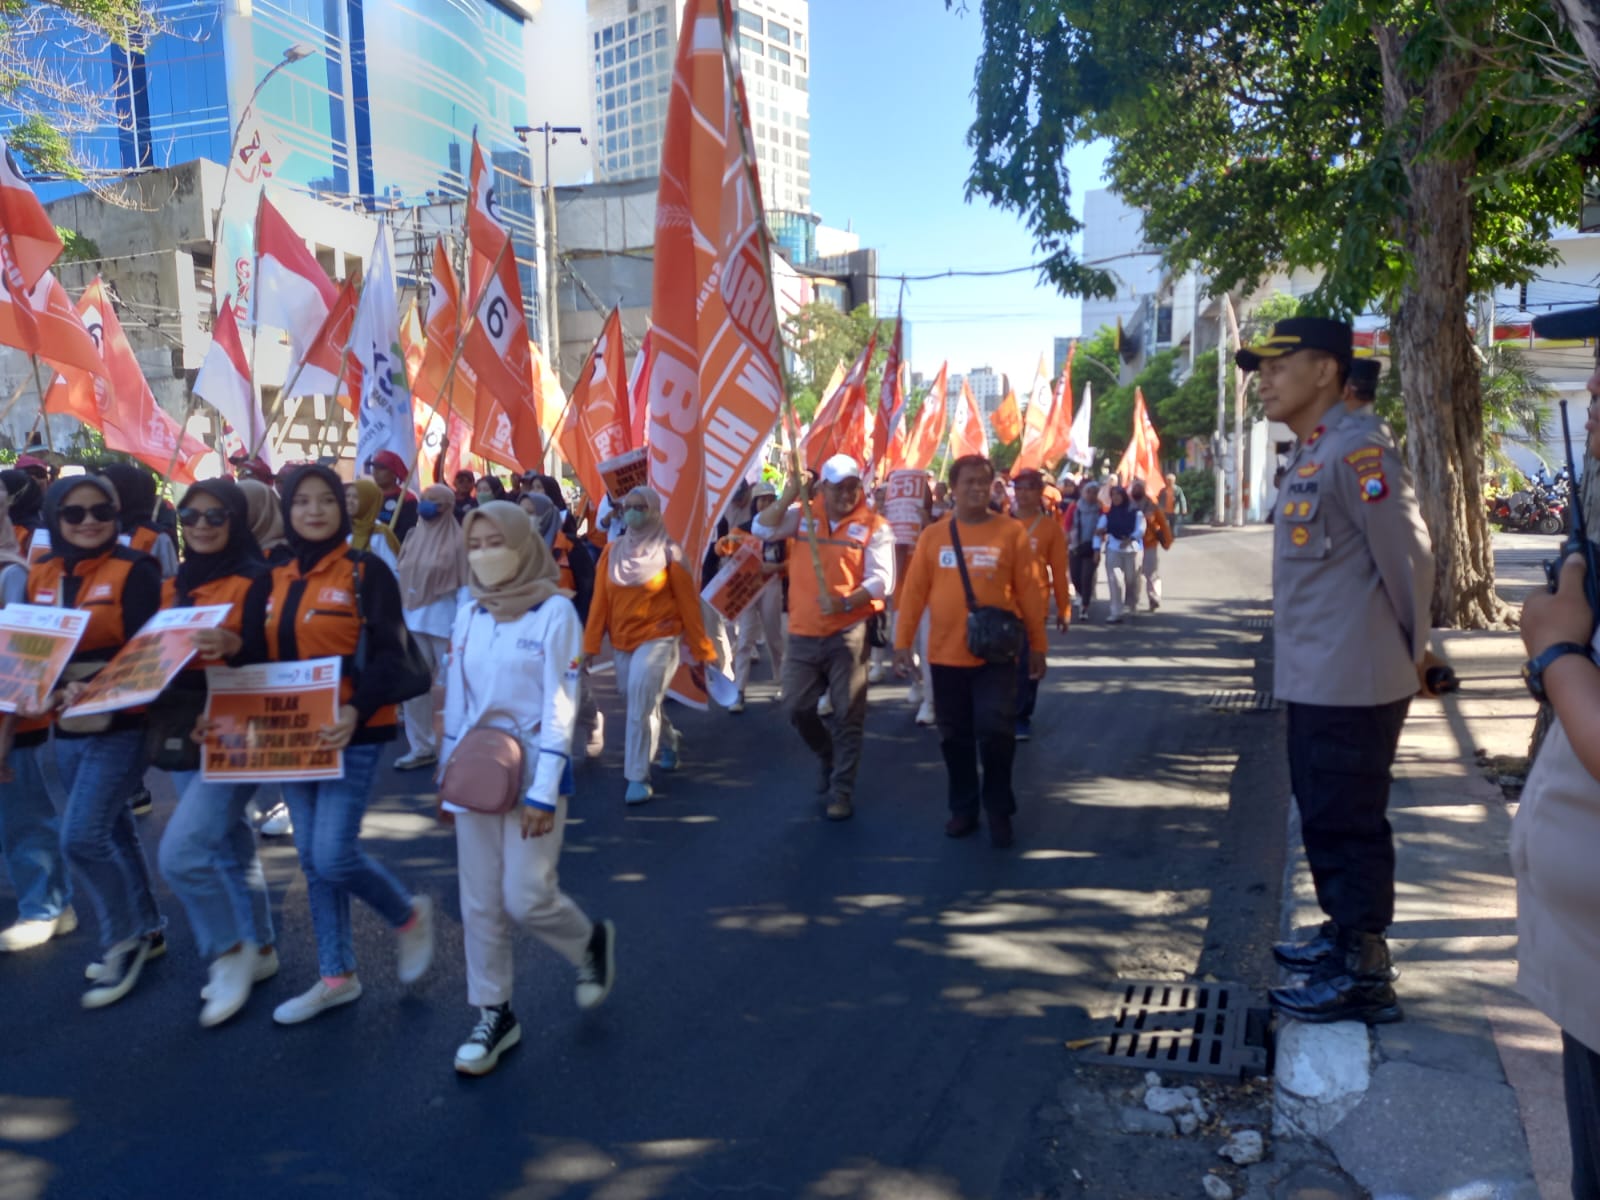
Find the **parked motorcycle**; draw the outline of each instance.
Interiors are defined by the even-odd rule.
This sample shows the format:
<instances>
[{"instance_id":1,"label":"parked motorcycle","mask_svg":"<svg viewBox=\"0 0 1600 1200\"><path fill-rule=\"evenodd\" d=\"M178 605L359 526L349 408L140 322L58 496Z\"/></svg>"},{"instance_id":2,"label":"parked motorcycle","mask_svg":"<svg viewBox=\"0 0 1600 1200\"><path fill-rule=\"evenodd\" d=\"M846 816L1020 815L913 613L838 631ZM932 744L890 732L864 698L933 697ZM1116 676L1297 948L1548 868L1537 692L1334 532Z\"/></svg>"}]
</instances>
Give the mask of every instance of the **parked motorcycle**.
<instances>
[{"instance_id":1,"label":"parked motorcycle","mask_svg":"<svg viewBox=\"0 0 1600 1200\"><path fill-rule=\"evenodd\" d=\"M1490 521L1504 530L1515 532L1533 532L1549 535L1558 535L1566 531L1567 523L1567 509L1565 497L1557 493L1555 488L1535 483L1526 490L1488 499L1488 514Z\"/></svg>"}]
</instances>

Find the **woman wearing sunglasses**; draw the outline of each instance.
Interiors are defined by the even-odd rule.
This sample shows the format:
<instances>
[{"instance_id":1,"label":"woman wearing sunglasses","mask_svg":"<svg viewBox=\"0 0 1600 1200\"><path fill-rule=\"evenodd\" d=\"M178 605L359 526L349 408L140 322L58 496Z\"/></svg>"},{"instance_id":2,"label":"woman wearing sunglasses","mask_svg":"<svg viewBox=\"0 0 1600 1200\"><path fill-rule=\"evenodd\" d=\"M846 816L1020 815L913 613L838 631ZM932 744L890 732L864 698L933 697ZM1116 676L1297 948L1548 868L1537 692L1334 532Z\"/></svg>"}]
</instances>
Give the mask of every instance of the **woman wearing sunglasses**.
<instances>
[{"instance_id":1,"label":"woman wearing sunglasses","mask_svg":"<svg viewBox=\"0 0 1600 1200\"><path fill-rule=\"evenodd\" d=\"M198 659L172 683L151 718L158 722L163 705L176 719L170 732L177 740L178 758L168 765L179 800L166 829L159 852L160 870L187 911L201 954L211 964L199 1024L208 1028L226 1021L246 1004L254 984L271 977L278 969L268 895L251 823L245 813L256 786L209 783L198 776L198 749L188 735L204 705L206 686L204 668L240 654L246 596L268 569L248 524L248 505L242 489L231 479L214 479L192 485L182 498L177 512L185 545L177 576L164 585L163 607L229 606L223 625L193 634Z\"/></svg>"},{"instance_id":2,"label":"woman wearing sunglasses","mask_svg":"<svg viewBox=\"0 0 1600 1200\"><path fill-rule=\"evenodd\" d=\"M651 762L669 772L678 766L679 736L662 710L667 689L679 663L679 640L686 639L697 664L713 661L716 652L704 629L697 586L683 563L683 552L664 531L659 495L647 486L632 490L619 505L626 533L606 546L596 567L594 591L583 640L585 669L610 635L618 689L626 701L625 803L646 803L652 796Z\"/></svg>"},{"instance_id":3,"label":"woman wearing sunglasses","mask_svg":"<svg viewBox=\"0 0 1600 1200\"><path fill-rule=\"evenodd\" d=\"M127 798L140 787L146 764L142 709L56 722L53 735L57 770L67 794L62 821L63 851L94 911L103 958L86 972L93 985L81 999L87 1009L116 1003L136 985L146 961L165 952L163 922L153 894L150 871ZM81 609L89 615L88 625L61 679L68 684L86 680L103 667L160 607L161 573L154 557L118 544L119 497L112 483L102 477L85 476L56 482L46 494L43 513L52 551L29 571L28 598L30 604ZM70 686L57 689L45 706L48 713L65 702ZM37 732L38 726L19 725L19 740Z\"/></svg>"},{"instance_id":4,"label":"woman wearing sunglasses","mask_svg":"<svg viewBox=\"0 0 1600 1200\"><path fill-rule=\"evenodd\" d=\"M311 463L294 471L282 486L286 537L294 558L272 568L248 593L241 662L298 661L331 656L342 657L341 704L336 722L320 731L325 747L343 749L343 778L282 785L307 886L321 977L307 992L278 1006L273 1017L280 1024L297 1024L360 997L351 920L351 897L366 901L397 933L399 981L412 984L427 970L433 955L432 902L427 896L413 895L359 846L359 834L384 744L396 737L398 692L393 668L405 660L403 605L395 576L379 559L348 546L351 527L341 479L329 468Z\"/></svg>"}]
</instances>

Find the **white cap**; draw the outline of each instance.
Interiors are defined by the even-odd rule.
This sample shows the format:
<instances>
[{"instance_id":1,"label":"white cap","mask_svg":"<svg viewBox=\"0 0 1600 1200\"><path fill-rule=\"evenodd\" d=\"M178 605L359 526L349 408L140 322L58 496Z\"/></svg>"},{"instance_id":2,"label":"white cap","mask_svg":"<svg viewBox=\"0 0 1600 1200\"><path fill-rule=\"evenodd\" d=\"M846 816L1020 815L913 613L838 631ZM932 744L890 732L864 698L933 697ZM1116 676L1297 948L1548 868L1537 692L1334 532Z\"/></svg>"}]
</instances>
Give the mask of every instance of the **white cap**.
<instances>
[{"instance_id":1,"label":"white cap","mask_svg":"<svg viewBox=\"0 0 1600 1200\"><path fill-rule=\"evenodd\" d=\"M838 484L850 479L859 479L861 475L861 468L854 458L846 454L838 454L828 459L822 466L821 479L824 483Z\"/></svg>"},{"instance_id":2,"label":"white cap","mask_svg":"<svg viewBox=\"0 0 1600 1200\"><path fill-rule=\"evenodd\" d=\"M751 494L752 499L764 497L777 497L777 492L776 487L771 483L764 480L755 484L752 489Z\"/></svg>"}]
</instances>

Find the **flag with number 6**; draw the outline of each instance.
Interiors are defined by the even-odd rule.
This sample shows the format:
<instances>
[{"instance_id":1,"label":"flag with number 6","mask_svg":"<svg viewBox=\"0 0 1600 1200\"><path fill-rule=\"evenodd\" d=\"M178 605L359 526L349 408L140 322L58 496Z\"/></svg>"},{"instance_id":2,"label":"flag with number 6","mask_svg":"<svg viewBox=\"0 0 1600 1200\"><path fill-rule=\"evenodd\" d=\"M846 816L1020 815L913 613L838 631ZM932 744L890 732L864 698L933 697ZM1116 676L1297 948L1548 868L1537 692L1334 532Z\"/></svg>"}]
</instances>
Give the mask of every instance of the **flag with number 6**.
<instances>
[{"instance_id":1,"label":"flag with number 6","mask_svg":"<svg viewBox=\"0 0 1600 1200\"><path fill-rule=\"evenodd\" d=\"M477 400L471 451L500 465L519 470L539 469L543 459L543 445L516 260L510 252L501 255L495 273L486 277L462 355L475 376Z\"/></svg>"}]
</instances>

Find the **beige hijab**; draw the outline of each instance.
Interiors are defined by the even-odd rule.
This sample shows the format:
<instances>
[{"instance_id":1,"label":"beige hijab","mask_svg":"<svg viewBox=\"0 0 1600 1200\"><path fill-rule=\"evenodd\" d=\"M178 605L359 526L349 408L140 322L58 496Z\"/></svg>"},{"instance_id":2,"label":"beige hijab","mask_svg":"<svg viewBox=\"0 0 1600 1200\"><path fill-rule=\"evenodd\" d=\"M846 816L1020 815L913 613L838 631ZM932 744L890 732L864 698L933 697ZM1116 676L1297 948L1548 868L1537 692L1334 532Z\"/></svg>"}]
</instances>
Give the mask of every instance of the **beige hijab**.
<instances>
[{"instance_id":1,"label":"beige hijab","mask_svg":"<svg viewBox=\"0 0 1600 1200\"><path fill-rule=\"evenodd\" d=\"M682 562L682 550L673 542L665 530L660 496L652 488L641 486L632 490L618 507L619 511L629 500L642 499L648 507L648 518L645 525L637 529L624 526L625 532L607 546L609 582L614 585L624 587L641 586L665 570L672 561Z\"/></svg>"},{"instance_id":2,"label":"beige hijab","mask_svg":"<svg viewBox=\"0 0 1600 1200\"><path fill-rule=\"evenodd\" d=\"M281 507L279 497L268 484L254 479L247 479L238 481L238 486L245 496L250 530L264 555L270 556L273 551L286 544Z\"/></svg>"},{"instance_id":3,"label":"beige hijab","mask_svg":"<svg viewBox=\"0 0 1600 1200\"><path fill-rule=\"evenodd\" d=\"M514 621L552 596L559 595L571 598L572 592L559 588L559 570L549 549L536 533L527 513L515 503L497 500L481 505L467 514L463 522L462 539L464 543L479 522L489 522L504 536L506 545L517 553L519 569L510 580L493 588L485 587L469 569L469 590L474 600L488 611L498 623Z\"/></svg>"},{"instance_id":4,"label":"beige hijab","mask_svg":"<svg viewBox=\"0 0 1600 1200\"><path fill-rule=\"evenodd\" d=\"M454 597L459 588L467 583L469 574L463 533L454 515L454 492L440 483L425 489L421 496L439 506L439 515L432 519L420 518L404 539L398 561L398 578L404 608L411 610L421 609L441 599Z\"/></svg>"},{"instance_id":5,"label":"beige hijab","mask_svg":"<svg viewBox=\"0 0 1600 1200\"><path fill-rule=\"evenodd\" d=\"M8 514L10 499L3 484L0 484L0 567L8 565L27 565L27 561L21 550L14 528Z\"/></svg>"}]
</instances>

